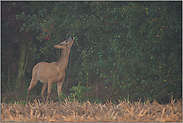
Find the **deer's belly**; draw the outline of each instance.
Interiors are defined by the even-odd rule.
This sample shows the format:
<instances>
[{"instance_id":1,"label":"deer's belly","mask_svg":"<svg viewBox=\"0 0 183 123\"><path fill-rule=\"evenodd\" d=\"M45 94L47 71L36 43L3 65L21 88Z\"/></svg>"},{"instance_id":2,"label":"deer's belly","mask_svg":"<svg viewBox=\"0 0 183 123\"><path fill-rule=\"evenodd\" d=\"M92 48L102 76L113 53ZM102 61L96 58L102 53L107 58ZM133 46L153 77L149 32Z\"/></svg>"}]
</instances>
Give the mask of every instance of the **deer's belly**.
<instances>
[{"instance_id":1,"label":"deer's belly","mask_svg":"<svg viewBox=\"0 0 183 123\"><path fill-rule=\"evenodd\" d=\"M47 83L49 81L53 83L55 83L62 80L63 78L63 76L62 75L58 73L59 74L54 75L54 76L51 74L46 76L41 74L42 75L38 75L38 79L40 82Z\"/></svg>"},{"instance_id":2,"label":"deer's belly","mask_svg":"<svg viewBox=\"0 0 183 123\"><path fill-rule=\"evenodd\" d=\"M48 81L49 80L45 77L38 77L38 80L43 83L47 83Z\"/></svg>"}]
</instances>

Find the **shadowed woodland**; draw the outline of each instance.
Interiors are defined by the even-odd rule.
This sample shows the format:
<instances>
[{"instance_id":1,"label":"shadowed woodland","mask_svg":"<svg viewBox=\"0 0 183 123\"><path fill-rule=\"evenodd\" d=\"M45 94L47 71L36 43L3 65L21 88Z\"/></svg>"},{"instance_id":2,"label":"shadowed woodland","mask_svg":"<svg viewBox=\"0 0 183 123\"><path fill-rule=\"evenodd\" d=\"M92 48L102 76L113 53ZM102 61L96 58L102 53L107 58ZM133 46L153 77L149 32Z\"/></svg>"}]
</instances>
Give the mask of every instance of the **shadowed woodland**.
<instances>
[{"instance_id":1,"label":"shadowed woodland","mask_svg":"<svg viewBox=\"0 0 183 123\"><path fill-rule=\"evenodd\" d=\"M144 102L149 101L150 105L155 98L159 104L170 103L171 97L177 103L182 97L182 2L102 2L37 2L1 2L1 104L2 110L12 104L25 104L26 95L32 76L32 68L39 62L55 62L59 60L61 55L61 50L54 48L54 45L58 44L71 36L75 38L74 43L72 46L67 67L65 71L65 80L62 87L62 92L58 98L56 83L53 84L50 99L53 105L58 105L55 103L62 103L58 100L64 101L66 98L70 98L70 103L77 101L86 105L91 105L86 103L88 100L94 107L96 105L106 110L103 105L110 100L113 104L120 105L124 99L131 102L136 102L140 99ZM41 96L42 83L38 82L30 93L29 101L33 105L37 105L34 100L38 99L42 102L43 100ZM122 121L115 118L121 113L117 112L111 110L109 114L114 117L115 121ZM164 121L157 119L155 120L142 120L145 121ZM12 111L8 109L4 115L9 112L11 114ZM123 121L143 121L141 120L128 120ZM127 108L124 111L130 112L131 110ZM162 108L161 114L167 109ZM19 110L23 114L30 114ZM133 104L133 110L137 110ZM81 110L84 112L91 112L86 110ZM39 107L44 104L38 103ZM70 114L75 113L70 110ZM62 119L67 117L65 114ZM61 106L66 104L57 104ZM175 111L172 116L177 113ZM43 117L47 115L39 115ZM32 110L38 110L33 108Z\"/></svg>"}]
</instances>

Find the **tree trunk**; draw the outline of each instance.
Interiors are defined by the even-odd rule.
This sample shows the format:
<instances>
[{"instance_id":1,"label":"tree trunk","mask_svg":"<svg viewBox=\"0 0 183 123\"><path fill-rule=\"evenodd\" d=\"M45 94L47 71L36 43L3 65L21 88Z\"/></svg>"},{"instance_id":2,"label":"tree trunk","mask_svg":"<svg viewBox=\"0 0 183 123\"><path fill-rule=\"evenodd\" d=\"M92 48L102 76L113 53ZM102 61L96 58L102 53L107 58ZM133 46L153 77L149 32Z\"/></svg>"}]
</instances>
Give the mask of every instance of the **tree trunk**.
<instances>
[{"instance_id":1,"label":"tree trunk","mask_svg":"<svg viewBox=\"0 0 183 123\"><path fill-rule=\"evenodd\" d=\"M28 58L29 54L25 51L27 50L26 47L26 42L25 41L21 42L20 41L19 54L20 52L19 58L18 62L19 60L19 66L18 73L16 81L16 86L17 88L24 87L25 83L25 72L27 65ZM27 59L26 57L27 54Z\"/></svg>"},{"instance_id":2,"label":"tree trunk","mask_svg":"<svg viewBox=\"0 0 183 123\"><path fill-rule=\"evenodd\" d=\"M11 91L10 82L10 60L8 60L8 83L7 81L8 85L9 91Z\"/></svg>"}]
</instances>

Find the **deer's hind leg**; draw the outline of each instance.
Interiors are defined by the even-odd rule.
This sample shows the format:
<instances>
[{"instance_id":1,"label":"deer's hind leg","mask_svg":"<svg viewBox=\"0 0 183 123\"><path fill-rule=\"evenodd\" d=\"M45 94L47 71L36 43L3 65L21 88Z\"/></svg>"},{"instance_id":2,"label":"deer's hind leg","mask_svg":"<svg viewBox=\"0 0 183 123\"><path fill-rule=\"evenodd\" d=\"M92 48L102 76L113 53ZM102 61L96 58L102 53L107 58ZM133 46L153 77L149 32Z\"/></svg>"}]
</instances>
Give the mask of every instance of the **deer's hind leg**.
<instances>
[{"instance_id":1,"label":"deer's hind leg","mask_svg":"<svg viewBox=\"0 0 183 123\"><path fill-rule=\"evenodd\" d=\"M43 83L42 92L41 90L41 95L45 103L44 93L47 87L48 87L48 83Z\"/></svg>"},{"instance_id":2,"label":"deer's hind leg","mask_svg":"<svg viewBox=\"0 0 183 123\"><path fill-rule=\"evenodd\" d=\"M32 78L30 85L27 91L27 93L26 104L28 101L28 97L30 93L30 92L34 87L37 83L38 80L36 78Z\"/></svg>"}]
</instances>

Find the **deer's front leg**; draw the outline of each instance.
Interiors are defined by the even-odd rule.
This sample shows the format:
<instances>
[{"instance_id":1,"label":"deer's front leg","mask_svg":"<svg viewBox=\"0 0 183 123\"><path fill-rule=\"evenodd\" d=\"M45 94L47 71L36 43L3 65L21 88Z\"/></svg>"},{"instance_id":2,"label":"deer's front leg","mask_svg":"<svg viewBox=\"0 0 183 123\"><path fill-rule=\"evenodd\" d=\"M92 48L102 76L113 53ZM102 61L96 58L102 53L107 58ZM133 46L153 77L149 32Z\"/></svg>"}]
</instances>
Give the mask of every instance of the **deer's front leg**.
<instances>
[{"instance_id":1,"label":"deer's front leg","mask_svg":"<svg viewBox=\"0 0 183 123\"><path fill-rule=\"evenodd\" d=\"M48 85L48 83L43 83L43 87L41 92L41 96L42 96L44 102L45 102L44 93Z\"/></svg>"},{"instance_id":2,"label":"deer's front leg","mask_svg":"<svg viewBox=\"0 0 183 123\"><path fill-rule=\"evenodd\" d=\"M48 100L51 93L52 85L52 80L48 80L48 86L47 95L46 104Z\"/></svg>"},{"instance_id":3,"label":"deer's front leg","mask_svg":"<svg viewBox=\"0 0 183 123\"><path fill-rule=\"evenodd\" d=\"M57 87L58 97L61 95L63 82L65 80L63 80L57 83ZM61 100L60 98L59 100Z\"/></svg>"}]
</instances>

